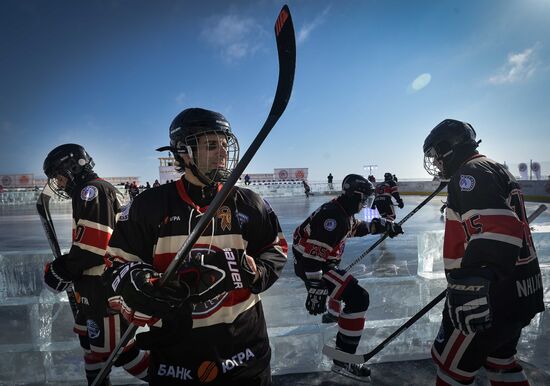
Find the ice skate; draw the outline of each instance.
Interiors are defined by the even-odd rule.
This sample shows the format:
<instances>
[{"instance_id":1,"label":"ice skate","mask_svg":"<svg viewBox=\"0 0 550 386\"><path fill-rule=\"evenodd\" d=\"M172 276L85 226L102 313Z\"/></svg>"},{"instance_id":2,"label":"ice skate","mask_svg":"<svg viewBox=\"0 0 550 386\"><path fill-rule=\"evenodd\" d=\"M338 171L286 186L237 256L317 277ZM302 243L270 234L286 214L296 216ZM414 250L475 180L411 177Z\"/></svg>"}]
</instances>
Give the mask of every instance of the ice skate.
<instances>
[{"instance_id":1,"label":"ice skate","mask_svg":"<svg viewBox=\"0 0 550 386\"><path fill-rule=\"evenodd\" d=\"M359 364L347 363L334 360L333 363L334 363L331 369L334 373L339 374L352 379L365 383L371 383L371 371L369 367L365 364Z\"/></svg>"}]
</instances>

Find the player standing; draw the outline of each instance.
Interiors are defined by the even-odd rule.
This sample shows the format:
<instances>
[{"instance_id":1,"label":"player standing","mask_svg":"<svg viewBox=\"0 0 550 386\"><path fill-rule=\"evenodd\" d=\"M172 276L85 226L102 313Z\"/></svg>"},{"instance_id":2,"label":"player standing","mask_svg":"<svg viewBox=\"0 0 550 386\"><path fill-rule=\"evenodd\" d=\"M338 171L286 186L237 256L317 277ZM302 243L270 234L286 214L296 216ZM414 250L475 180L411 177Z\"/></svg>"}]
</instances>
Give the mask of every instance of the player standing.
<instances>
[{"instance_id":1,"label":"player standing","mask_svg":"<svg viewBox=\"0 0 550 386\"><path fill-rule=\"evenodd\" d=\"M476 134L471 124L447 118L436 126L426 138L423 148L425 169L435 177L449 179L443 256L448 285L441 327L432 347L432 357L438 367L436 385L473 385L478 370L483 366L492 386L500 385L528 386L529 382L515 357L517 344L523 327L527 326L535 315L544 310L542 278L525 211L521 189L512 175L501 165L481 154L476 150L480 141L476 141Z\"/></svg>"},{"instance_id":2,"label":"player standing","mask_svg":"<svg viewBox=\"0 0 550 386\"><path fill-rule=\"evenodd\" d=\"M44 281L51 288L57 292L65 291L70 285L74 285L78 311L76 317L74 330L79 336L80 344L84 351L85 370L88 383L91 384L128 325L119 314L109 309L107 305L107 293L102 285L101 276L104 270L104 256L121 206L117 196L117 190L108 182L98 178L97 174L93 171L94 161L82 146L75 144L64 144L53 149L46 157L43 168L51 188L58 195L72 200L73 231L72 247L68 253L47 264L45 268ZM148 363L148 352L142 352L130 343L114 365L123 366L125 370L139 379L146 380ZM108 378L104 384L109 385Z\"/></svg>"}]
</instances>

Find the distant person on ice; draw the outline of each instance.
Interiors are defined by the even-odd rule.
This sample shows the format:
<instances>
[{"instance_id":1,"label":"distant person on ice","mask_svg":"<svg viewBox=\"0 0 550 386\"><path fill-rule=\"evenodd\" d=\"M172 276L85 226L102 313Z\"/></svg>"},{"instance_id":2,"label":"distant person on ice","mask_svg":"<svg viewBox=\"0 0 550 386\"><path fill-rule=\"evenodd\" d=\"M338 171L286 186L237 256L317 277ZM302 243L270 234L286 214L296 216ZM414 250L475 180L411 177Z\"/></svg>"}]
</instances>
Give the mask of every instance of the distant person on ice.
<instances>
[{"instance_id":1,"label":"distant person on ice","mask_svg":"<svg viewBox=\"0 0 550 386\"><path fill-rule=\"evenodd\" d=\"M529 386L529 382L515 356L522 329L527 326L535 315L544 310L542 278L526 215L522 192L516 180L503 166L476 151L480 141L476 141L476 134L471 124L447 118L431 130L424 143L424 167L429 174L444 179L449 179L443 252L448 287L440 329L431 350L433 360L438 367L436 385L474 385L477 372L483 367L491 385Z\"/></svg>"},{"instance_id":2,"label":"distant person on ice","mask_svg":"<svg viewBox=\"0 0 550 386\"><path fill-rule=\"evenodd\" d=\"M344 178L342 185L342 195L324 204L314 212L294 231L293 242L294 266L295 274L304 281L307 291L306 309L313 315L323 314L326 310L327 297L329 297L329 312L335 317L331 319L329 314L323 316L323 322L338 321L339 330L336 337L336 346L344 352L355 353L360 340L369 303L369 294L350 273L338 269L347 237L359 237L371 234L387 233L392 238L403 232L399 225L376 217L372 222L359 221L353 217L365 207L371 207L374 190L372 184L360 175L350 174ZM335 360L332 371L366 383L370 377L370 369L365 366L340 362ZM340 301L345 302L345 307L340 311Z\"/></svg>"},{"instance_id":3,"label":"distant person on ice","mask_svg":"<svg viewBox=\"0 0 550 386\"><path fill-rule=\"evenodd\" d=\"M377 209L381 217L391 221L395 221L396 215L392 198L396 200L397 205L400 209L404 207L404 203L399 193L398 187L391 173L388 172L384 174L384 181L376 185L375 193L376 195L371 209Z\"/></svg>"},{"instance_id":4,"label":"distant person on ice","mask_svg":"<svg viewBox=\"0 0 550 386\"><path fill-rule=\"evenodd\" d=\"M304 180L302 180L304 191L306 198L309 198L310 195L314 195L311 193L311 189L308 183Z\"/></svg>"},{"instance_id":5,"label":"distant person on ice","mask_svg":"<svg viewBox=\"0 0 550 386\"><path fill-rule=\"evenodd\" d=\"M329 190L333 190L333 177L331 173L329 173L329 175L327 177L328 188Z\"/></svg>"},{"instance_id":6,"label":"distant person on ice","mask_svg":"<svg viewBox=\"0 0 550 386\"><path fill-rule=\"evenodd\" d=\"M43 168L51 188L59 196L72 199L73 219L73 243L68 253L48 263L45 268L44 279L45 283L56 292L65 291L70 285L74 285L78 310L75 322L74 330L78 335L84 354L85 371L88 384L92 383L128 325L125 319L107 306L107 294L101 280L101 275L104 270L104 257L111 234L115 225L115 219L121 209L116 188L106 181L99 178L93 170L94 162L82 146L75 144L64 144L53 149L46 157ZM140 352L132 342L124 348L124 352L115 363L137 378L147 380L148 352ZM107 377L103 385L110 385Z\"/></svg>"},{"instance_id":7,"label":"distant person on ice","mask_svg":"<svg viewBox=\"0 0 550 386\"><path fill-rule=\"evenodd\" d=\"M150 385L271 385L271 352L260 294L269 288L279 277L286 262L287 245L273 209L258 195L247 188L235 187L192 250L173 281L162 287L156 286L157 280L169 265L237 164L238 160L238 142L223 114L200 108L188 108L175 117L169 128L170 148L174 155L178 172L185 172L181 179L143 192L134 199L125 218L118 223L109 246L108 257L113 266L104 274L114 291L111 303L123 309L128 320L137 324L150 326L150 332L136 334L137 345L151 350Z\"/></svg>"}]
</instances>

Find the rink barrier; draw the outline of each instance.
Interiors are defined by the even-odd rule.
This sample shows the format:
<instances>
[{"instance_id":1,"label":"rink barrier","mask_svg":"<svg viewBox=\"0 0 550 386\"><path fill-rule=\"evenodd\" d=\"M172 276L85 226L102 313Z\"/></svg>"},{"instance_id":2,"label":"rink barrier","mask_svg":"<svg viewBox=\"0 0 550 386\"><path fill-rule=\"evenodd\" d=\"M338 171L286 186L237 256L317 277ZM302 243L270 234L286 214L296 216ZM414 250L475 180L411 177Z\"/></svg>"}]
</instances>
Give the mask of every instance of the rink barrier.
<instances>
[{"instance_id":1,"label":"rink barrier","mask_svg":"<svg viewBox=\"0 0 550 386\"><path fill-rule=\"evenodd\" d=\"M249 185L245 185L242 181L238 182L237 186L244 187L252 190L264 197L282 197L305 196L304 188L301 181L295 180L281 181L268 180L253 182ZM525 200L537 202L550 202L550 180L519 180L524 196ZM19 190L15 191L5 191L0 194L0 206L4 206L26 204L35 204L40 192L33 190ZM439 185L439 181L398 181L398 187L401 195L417 195L421 196L431 194ZM332 190L327 182L318 182L314 181L308 183L311 188L312 195L336 195L340 194L341 181L335 181L332 185ZM119 190L126 199L129 198L123 187L117 186ZM51 202L56 203L68 202L55 197ZM446 196L446 188L438 195Z\"/></svg>"}]
</instances>

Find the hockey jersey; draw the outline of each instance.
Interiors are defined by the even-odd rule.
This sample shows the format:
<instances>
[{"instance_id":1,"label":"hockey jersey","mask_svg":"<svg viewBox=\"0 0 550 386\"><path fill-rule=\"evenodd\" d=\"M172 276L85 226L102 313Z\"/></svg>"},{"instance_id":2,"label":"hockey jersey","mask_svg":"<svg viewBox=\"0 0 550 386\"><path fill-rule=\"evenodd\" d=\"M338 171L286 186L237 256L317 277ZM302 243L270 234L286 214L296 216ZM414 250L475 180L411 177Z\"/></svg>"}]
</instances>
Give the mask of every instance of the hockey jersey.
<instances>
[{"instance_id":1,"label":"hockey jersey","mask_svg":"<svg viewBox=\"0 0 550 386\"><path fill-rule=\"evenodd\" d=\"M487 267L497 274L497 278L490 288L490 300L495 321L511 318L527 323L535 314L544 310L542 280L538 261L526 215L522 192L516 180L506 169L494 161L478 154L466 161L452 177L448 186L448 193L443 256L446 271L459 268L472 268Z\"/></svg>"},{"instance_id":2,"label":"hockey jersey","mask_svg":"<svg viewBox=\"0 0 550 386\"><path fill-rule=\"evenodd\" d=\"M321 279L322 274L338 265L344 252L346 238L351 237L360 237L369 233L367 222L357 220L354 216L348 214L337 198L324 204L314 212L294 231L293 240L293 248L295 256L295 264L299 264L301 269L309 280L317 280Z\"/></svg>"},{"instance_id":3,"label":"hockey jersey","mask_svg":"<svg viewBox=\"0 0 550 386\"><path fill-rule=\"evenodd\" d=\"M401 200L397 184L394 180L385 181L380 183L376 185L375 190L375 201L386 200L391 201L392 196L397 202Z\"/></svg>"},{"instance_id":4,"label":"hockey jersey","mask_svg":"<svg viewBox=\"0 0 550 386\"><path fill-rule=\"evenodd\" d=\"M161 383L191 384L203 381L205 368L210 375L209 382L216 384L229 384L241 379L248 379L267 367L271 355L266 325L259 293L269 288L279 277L286 261L287 245L276 215L268 204L251 190L235 187L195 244L194 248L207 248L211 245L220 248L233 248L254 258L260 277L252 287L225 292L206 301L192 304L192 330L183 337L169 336L174 341L172 345L156 352L152 349L153 377L166 380ZM135 198L131 205L121 216L109 245L108 253L113 261L124 263L130 261L142 261L153 265L158 272L164 272L207 208L201 208L192 201L181 179L176 182L162 185L145 191ZM163 335L162 320L150 328Z\"/></svg>"},{"instance_id":5,"label":"hockey jersey","mask_svg":"<svg viewBox=\"0 0 550 386\"><path fill-rule=\"evenodd\" d=\"M104 272L104 256L115 225L117 215L121 209L121 203L117 196L117 190L110 183L98 178L84 182L75 187L72 196L72 245L68 254L61 257L64 261L66 267L78 288L78 280L82 275L99 276Z\"/></svg>"}]
</instances>

